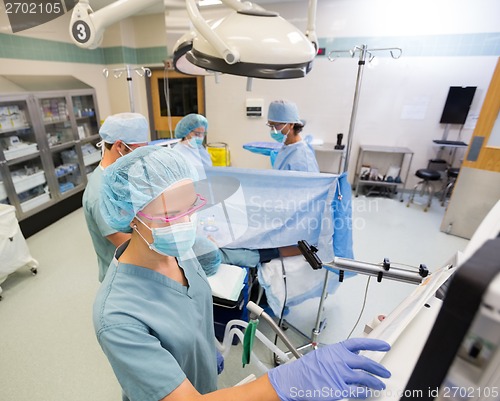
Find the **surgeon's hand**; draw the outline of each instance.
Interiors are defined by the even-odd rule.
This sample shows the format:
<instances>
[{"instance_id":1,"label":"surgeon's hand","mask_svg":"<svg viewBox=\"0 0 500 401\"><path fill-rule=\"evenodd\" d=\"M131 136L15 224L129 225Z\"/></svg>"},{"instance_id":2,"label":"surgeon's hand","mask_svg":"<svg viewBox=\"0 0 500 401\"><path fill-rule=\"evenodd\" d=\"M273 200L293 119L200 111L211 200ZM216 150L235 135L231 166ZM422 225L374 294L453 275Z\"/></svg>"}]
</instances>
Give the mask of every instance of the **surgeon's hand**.
<instances>
[{"instance_id":1,"label":"surgeon's hand","mask_svg":"<svg viewBox=\"0 0 500 401\"><path fill-rule=\"evenodd\" d=\"M307 354L294 362L282 365L269 371L268 376L272 386L282 401L299 400L337 400L345 398L366 398L369 394L368 388L379 390L385 389L385 384L373 375L388 379L391 375L389 371L381 365L368 358L358 354L360 350L385 351L390 350L390 345L383 341L374 339L350 339L345 341L320 348Z\"/></svg>"}]
</instances>

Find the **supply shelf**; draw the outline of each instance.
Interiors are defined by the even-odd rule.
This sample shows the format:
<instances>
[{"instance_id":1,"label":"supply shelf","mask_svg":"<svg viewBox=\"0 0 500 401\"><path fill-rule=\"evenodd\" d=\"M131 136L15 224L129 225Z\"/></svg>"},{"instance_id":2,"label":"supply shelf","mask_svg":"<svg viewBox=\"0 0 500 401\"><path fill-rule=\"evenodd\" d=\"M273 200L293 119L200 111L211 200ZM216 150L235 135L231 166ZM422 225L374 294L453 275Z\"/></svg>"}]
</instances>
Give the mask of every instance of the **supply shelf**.
<instances>
[{"instance_id":1,"label":"supply shelf","mask_svg":"<svg viewBox=\"0 0 500 401\"><path fill-rule=\"evenodd\" d=\"M17 220L24 225L23 220L30 218L46 209L79 193L85 188L87 181L86 169L100 161L100 151L90 153L88 146L94 147L99 140L98 132L100 119L94 89L77 89L0 94L0 202L15 206ZM67 155L71 155L71 161L63 160ZM71 199L72 208L76 201ZM71 168L63 168L69 164Z\"/></svg>"},{"instance_id":2,"label":"supply shelf","mask_svg":"<svg viewBox=\"0 0 500 401\"><path fill-rule=\"evenodd\" d=\"M400 199L402 202L402 194L405 188L411 166L413 156L413 152L411 149L404 147L380 146L376 145L361 145L358 155L356 166L354 182L355 196L357 197L361 189L367 189L367 195L377 194L382 195L394 196L399 189L400 195Z\"/></svg>"}]
</instances>

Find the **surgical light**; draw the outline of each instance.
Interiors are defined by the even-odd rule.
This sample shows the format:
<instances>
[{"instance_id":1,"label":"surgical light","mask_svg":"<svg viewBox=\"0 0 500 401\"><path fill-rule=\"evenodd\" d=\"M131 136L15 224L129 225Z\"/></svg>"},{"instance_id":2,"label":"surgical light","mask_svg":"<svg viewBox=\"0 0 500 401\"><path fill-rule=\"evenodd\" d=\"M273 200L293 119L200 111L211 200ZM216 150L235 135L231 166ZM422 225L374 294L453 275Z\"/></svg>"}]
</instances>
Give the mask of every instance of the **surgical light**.
<instances>
[{"instance_id":1,"label":"surgical light","mask_svg":"<svg viewBox=\"0 0 500 401\"><path fill-rule=\"evenodd\" d=\"M189 17L194 26L195 30L183 39L179 40L174 47L174 66L178 71L193 75L205 75L214 71L235 75L258 78L277 79L302 78L311 70L317 47L314 22L315 18L316 0L310 0L309 5L308 27L306 36L278 14L248 2L242 3L236 0L222 0L223 3L233 9L227 16L210 24L203 19L194 0L185 0ZM192 68L189 63L198 68Z\"/></svg>"},{"instance_id":2,"label":"surgical light","mask_svg":"<svg viewBox=\"0 0 500 401\"><path fill-rule=\"evenodd\" d=\"M189 75L201 76L206 75L210 75L213 73L204 68L199 67L187 60L186 55L188 52L192 50L193 44L193 40L196 35L195 31L190 31L182 36L174 45L173 60L173 65L176 70L184 74Z\"/></svg>"},{"instance_id":3,"label":"surgical light","mask_svg":"<svg viewBox=\"0 0 500 401\"><path fill-rule=\"evenodd\" d=\"M201 7L206 6L219 5L223 3L219 0L200 0L198 3L198 5Z\"/></svg>"},{"instance_id":4,"label":"surgical light","mask_svg":"<svg viewBox=\"0 0 500 401\"><path fill-rule=\"evenodd\" d=\"M249 2L241 2L237 0L222 0L222 3L232 9L227 16L209 25L201 15L195 0L186 0L185 6L194 28L194 33L188 35L188 40L181 41L174 49L174 67L182 72L197 75L206 75L212 72L218 72L255 78L283 79L304 77L311 69L318 46L315 31L315 17L317 0L309 0L306 34L304 34L277 13L266 10ZM101 45L104 31L107 27L144 9L152 6L160 0L118 0L94 12L91 7L88 0L80 0L73 10L69 29L72 40L80 48L95 49ZM164 0L165 8L172 9L184 6L179 0ZM192 68L187 62L199 68Z\"/></svg>"}]
</instances>

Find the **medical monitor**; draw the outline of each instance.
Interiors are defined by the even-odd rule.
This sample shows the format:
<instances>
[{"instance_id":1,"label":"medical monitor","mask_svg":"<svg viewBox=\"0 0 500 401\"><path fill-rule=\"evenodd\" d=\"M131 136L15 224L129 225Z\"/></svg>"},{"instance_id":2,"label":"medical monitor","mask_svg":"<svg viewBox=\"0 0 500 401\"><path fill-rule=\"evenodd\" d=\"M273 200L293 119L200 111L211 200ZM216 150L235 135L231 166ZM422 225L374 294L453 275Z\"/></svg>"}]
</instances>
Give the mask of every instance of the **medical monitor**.
<instances>
[{"instance_id":1,"label":"medical monitor","mask_svg":"<svg viewBox=\"0 0 500 401\"><path fill-rule=\"evenodd\" d=\"M447 98L441 118L440 123L449 124L464 124L467 118L468 113L477 87L464 87L452 86L449 90Z\"/></svg>"}]
</instances>

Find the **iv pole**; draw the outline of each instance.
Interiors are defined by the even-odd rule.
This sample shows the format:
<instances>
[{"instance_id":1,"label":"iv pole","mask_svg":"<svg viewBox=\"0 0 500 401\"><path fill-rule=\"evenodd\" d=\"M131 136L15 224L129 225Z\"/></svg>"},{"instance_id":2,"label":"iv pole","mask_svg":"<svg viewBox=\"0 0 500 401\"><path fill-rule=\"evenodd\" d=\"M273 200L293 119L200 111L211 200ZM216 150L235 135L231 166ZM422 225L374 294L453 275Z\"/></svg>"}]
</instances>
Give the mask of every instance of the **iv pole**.
<instances>
[{"instance_id":1,"label":"iv pole","mask_svg":"<svg viewBox=\"0 0 500 401\"><path fill-rule=\"evenodd\" d=\"M349 161L353 137L359 99L359 94L361 87L363 68L365 64L367 54L369 57L369 62L373 60L374 56L371 53L378 51L389 51L393 59L397 59L401 57L402 53L402 49L397 47L391 48L368 49L367 45L363 44L364 45L356 45L352 50L331 50L328 56L329 61L335 61L336 57L332 56L335 54L344 53L349 53L353 58L357 52L359 52L359 56L357 77L352 109L349 128L344 163L343 172L347 172Z\"/></svg>"},{"instance_id":2,"label":"iv pole","mask_svg":"<svg viewBox=\"0 0 500 401\"><path fill-rule=\"evenodd\" d=\"M356 45L352 50L331 50L328 56L329 61L335 61L334 54L345 53L349 53L351 57L355 56L356 52L359 52L358 70L355 91L348 135L348 139L345 156L343 172L347 172L349 161L356 118L363 72L363 68L365 64L367 55L369 56L369 62L373 60L372 52L381 51L389 51L392 59L399 59L402 54L402 49L397 47L391 48L368 49L367 45ZM322 317L323 311L323 305L328 293L328 289L329 271L325 271L325 277L316 319L315 325L312 331L310 344L306 344L303 348L310 346L316 349L318 342L318 338L324 324Z\"/></svg>"},{"instance_id":3,"label":"iv pole","mask_svg":"<svg viewBox=\"0 0 500 401\"><path fill-rule=\"evenodd\" d=\"M125 71L127 74L128 89L129 93L130 109L131 112L135 112L135 106L133 90L132 83L132 71L134 71L141 77L151 77L151 71L149 68L141 67L133 68L129 65L127 65L123 68L118 68L112 70L114 78L120 78ZM107 78L109 75L109 71L106 67L103 71L104 76Z\"/></svg>"}]
</instances>

